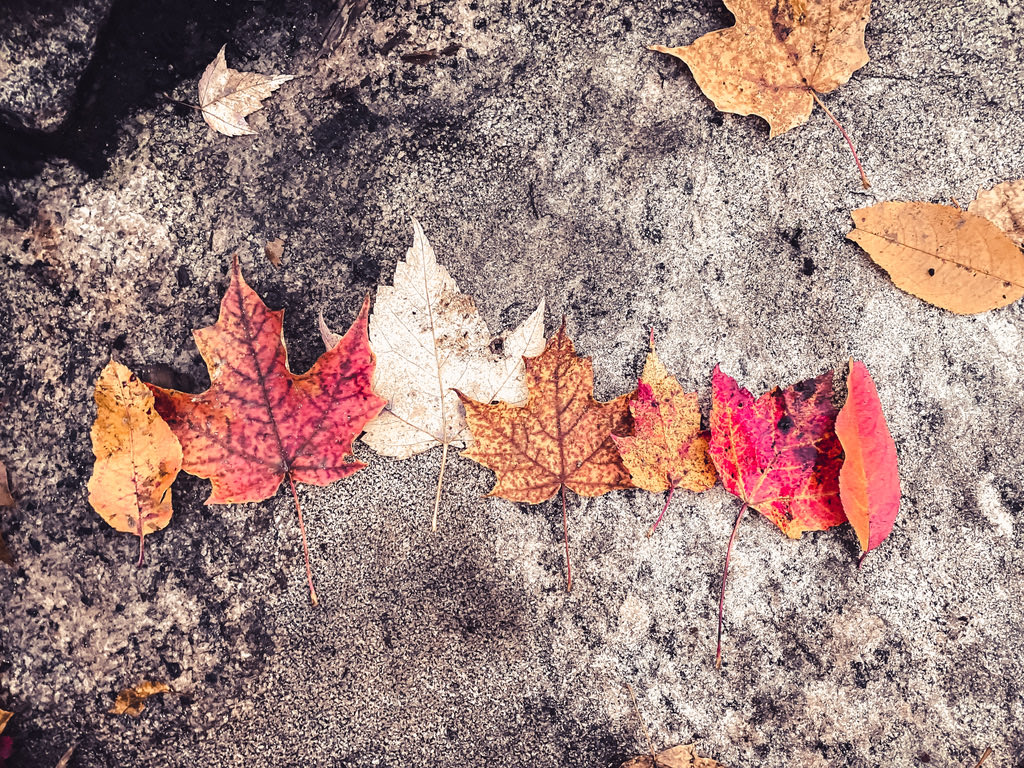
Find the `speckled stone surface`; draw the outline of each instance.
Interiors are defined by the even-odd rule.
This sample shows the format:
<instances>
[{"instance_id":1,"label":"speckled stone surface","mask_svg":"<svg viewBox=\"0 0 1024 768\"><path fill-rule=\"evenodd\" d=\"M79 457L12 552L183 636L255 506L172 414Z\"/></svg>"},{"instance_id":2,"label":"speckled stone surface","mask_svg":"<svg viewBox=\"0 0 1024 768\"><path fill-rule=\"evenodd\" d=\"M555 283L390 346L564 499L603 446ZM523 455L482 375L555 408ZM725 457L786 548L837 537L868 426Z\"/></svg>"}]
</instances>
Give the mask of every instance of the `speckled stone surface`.
<instances>
[{"instance_id":1,"label":"speckled stone surface","mask_svg":"<svg viewBox=\"0 0 1024 768\"><path fill-rule=\"evenodd\" d=\"M72 110L80 78L91 60L97 37L107 19L114 0L77 0L65 2L58 0L10 0L0 5L0 118L21 127L44 131L57 130Z\"/></svg>"},{"instance_id":2,"label":"speckled stone surface","mask_svg":"<svg viewBox=\"0 0 1024 768\"><path fill-rule=\"evenodd\" d=\"M71 146L5 177L0 190L0 413L0 457L10 469L18 507L0 510L0 527L18 563L0 571L0 707L13 710L14 766L51 766L74 741L73 766L380 766L473 765L610 768L644 747L623 683L633 683L657 748L697 739L702 752L734 768L969 766L991 744L991 768L1018 767L1024 742L1024 467L1024 304L972 317L953 316L899 291L846 236L850 209L888 198L969 202L979 187L1023 175L1024 10L1000 0L876 2L866 36L872 61L825 101L854 137L875 187L864 192L844 143L823 113L772 142L761 119L718 114L681 63L645 50L648 43L682 44L731 20L718 2L436 0L372 5L333 53L317 58L329 4L251 5L232 19L223 39L193 34L168 96L194 102L197 75L225 41L233 68L299 74L249 119L258 135L232 139L213 134L194 111L159 98L127 102L90 163L76 163ZM550 331L563 315L581 353L594 356L597 396L605 400L634 386L653 326L662 360L707 407L715 363L756 393L862 359L874 374L900 455L904 497L893 535L857 571L853 531L843 528L793 541L753 516L741 528L728 587L724 666L713 668L718 588L726 543L738 506L719 486L701 496L679 494L654 538L643 537L663 498L637 491L569 501L575 589L564 593L561 507L484 499L493 476L464 458L450 461L438 533L428 528L440 451L397 462L356 446L369 468L330 488L300 487L322 608L309 607L293 504L284 492L261 504L205 507L206 482L181 476L171 526L148 539L146 566L134 567L135 539L109 529L86 504L93 381L109 356L199 390L208 381L189 331L213 322L236 248L247 278L273 308L283 308L292 368L304 371L320 353L316 313L338 329L351 323L363 295L390 279L411 238L410 216L418 216L442 261L497 331L518 324L544 296ZM152 699L138 720L106 714L118 689L144 678L168 681L177 693ZM283 267L270 266L262 245L284 237Z\"/></svg>"}]
</instances>

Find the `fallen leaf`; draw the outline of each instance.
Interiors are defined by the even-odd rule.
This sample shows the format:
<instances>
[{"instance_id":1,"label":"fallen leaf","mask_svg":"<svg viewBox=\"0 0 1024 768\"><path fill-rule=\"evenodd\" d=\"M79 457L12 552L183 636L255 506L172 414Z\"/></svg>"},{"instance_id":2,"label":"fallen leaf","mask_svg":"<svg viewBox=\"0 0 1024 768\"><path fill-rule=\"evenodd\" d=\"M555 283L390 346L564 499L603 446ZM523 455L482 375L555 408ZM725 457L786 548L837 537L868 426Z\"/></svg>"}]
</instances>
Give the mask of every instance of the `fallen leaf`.
<instances>
[{"instance_id":1,"label":"fallen leaf","mask_svg":"<svg viewBox=\"0 0 1024 768\"><path fill-rule=\"evenodd\" d=\"M277 239L267 242L265 246L265 254L274 267L281 267L284 246L284 240L278 237Z\"/></svg>"},{"instance_id":2,"label":"fallen leaf","mask_svg":"<svg viewBox=\"0 0 1024 768\"><path fill-rule=\"evenodd\" d=\"M419 223L413 219L414 240L404 262L397 263L393 286L380 286L370 321L370 340L378 360L373 382L375 392L389 401L381 415L367 426L362 440L379 454L404 459L439 446L443 446L431 527L436 530L444 471L450 444L470 442L471 434L454 388L458 387L465 396L484 402L499 400L517 404L527 400L523 356L536 356L544 349L544 300L519 328L497 339L492 336L471 297L460 293L454 279L438 261ZM328 349L336 343L337 336L328 330L321 317L321 331Z\"/></svg>"},{"instance_id":3,"label":"fallen leaf","mask_svg":"<svg viewBox=\"0 0 1024 768\"><path fill-rule=\"evenodd\" d=\"M863 556L876 547L889 535L898 512L900 501L900 483L896 447L887 425L875 383L865 365L859 361L851 361L847 381L849 397L836 418L836 431L845 455L839 478L840 497L845 514L858 536Z\"/></svg>"},{"instance_id":4,"label":"fallen leaf","mask_svg":"<svg viewBox=\"0 0 1024 768\"><path fill-rule=\"evenodd\" d=\"M4 731L8 722L14 714L13 712L0 709L0 734Z\"/></svg>"},{"instance_id":5,"label":"fallen leaf","mask_svg":"<svg viewBox=\"0 0 1024 768\"><path fill-rule=\"evenodd\" d=\"M708 453L708 434L700 429L701 414L696 393L685 393L675 377L671 376L656 354L652 335L651 346L636 391L629 399L629 409L634 421L631 434L625 437L613 436L616 446L635 486L651 492L669 491L662 512L648 531L648 536L652 535L667 509L675 490L680 487L695 492L707 490L715 484L716 473Z\"/></svg>"},{"instance_id":6,"label":"fallen leaf","mask_svg":"<svg viewBox=\"0 0 1024 768\"><path fill-rule=\"evenodd\" d=\"M112 714L126 714L137 718L144 708L146 700L153 695L171 691L170 687L166 683L153 681L143 681L132 688L125 688L118 695L114 704L108 712Z\"/></svg>"},{"instance_id":7,"label":"fallen leaf","mask_svg":"<svg viewBox=\"0 0 1024 768\"><path fill-rule=\"evenodd\" d=\"M636 757L622 764L621 768L724 768L726 767L712 759L700 756L697 752L695 744L677 746L663 751L654 756L644 755Z\"/></svg>"},{"instance_id":8,"label":"fallen leaf","mask_svg":"<svg viewBox=\"0 0 1024 768\"><path fill-rule=\"evenodd\" d=\"M15 501L10 491L7 469L3 462L0 462L0 507L7 507L15 505Z\"/></svg>"},{"instance_id":9,"label":"fallen leaf","mask_svg":"<svg viewBox=\"0 0 1024 768\"><path fill-rule=\"evenodd\" d=\"M678 47L654 46L654 50L672 55L686 62L699 86L720 110L742 115L755 114L768 120L772 138L806 122L813 109L817 93L828 93L846 83L855 71L869 61L863 40L870 10L870 0L724 0L737 21L734 26L708 33L688 46Z\"/></svg>"},{"instance_id":10,"label":"fallen leaf","mask_svg":"<svg viewBox=\"0 0 1024 768\"><path fill-rule=\"evenodd\" d=\"M526 405L479 402L459 392L474 439L463 455L493 470L497 475L495 487L487 495L530 504L540 504L561 492L567 568L567 589L571 589L571 567L569 558L567 514L565 492L567 488L583 496L596 497L613 490L632 487L629 474L618 453L611 435L627 435L630 425L627 394L604 404L593 397L593 369L590 359L577 356L564 324L547 343L541 355L525 359L527 395Z\"/></svg>"},{"instance_id":11,"label":"fallen leaf","mask_svg":"<svg viewBox=\"0 0 1024 768\"><path fill-rule=\"evenodd\" d=\"M0 766L13 754L13 740L8 736L0 735ZM7 723L14 713L0 709L0 734L2 734L5 728Z\"/></svg>"},{"instance_id":12,"label":"fallen leaf","mask_svg":"<svg viewBox=\"0 0 1024 768\"><path fill-rule=\"evenodd\" d=\"M284 83L294 79L293 75L266 75L242 72L229 68L226 63L225 54L226 46L222 46L214 60L208 65L199 82L199 93L200 107L205 121L214 130L228 136L250 135L255 133L246 122L245 117L261 108L263 100L267 98Z\"/></svg>"},{"instance_id":13,"label":"fallen leaf","mask_svg":"<svg viewBox=\"0 0 1024 768\"><path fill-rule=\"evenodd\" d=\"M1024 179L1000 183L988 191L979 189L975 200L968 206L968 212L986 218L998 227L1019 246L1024 246Z\"/></svg>"},{"instance_id":14,"label":"fallen leaf","mask_svg":"<svg viewBox=\"0 0 1024 768\"><path fill-rule=\"evenodd\" d=\"M72 744L65 752L55 766L55 768L67 768L78 744Z\"/></svg>"},{"instance_id":15,"label":"fallen leaf","mask_svg":"<svg viewBox=\"0 0 1024 768\"><path fill-rule=\"evenodd\" d=\"M857 243L883 268L898 287L932 304L959 314L972 314L1006 306L1024 296L1024 255L1012 240L995 225L986 219L954 207L922 202L884 202L851 212L856 228L846 236Z\"/></svg>"},{"instance_id":16,"label":"fallen leaf","mask_svg":"<svg viewBox=\"0 0 1024 768\"><path fill-rule=\"evenodd\" d=\"M141 566L144 553L144 536L167 527L172 515L171 486L182 466L182 449L177 438L155 409L153 393L126 366L111 360L102 371L96 383L94 395L98 411L91 432L95 464L88 484L90 504L99 515L116 530L139 536L139 562Z\"/></svg>"},{"instance_id":17,"label":"fallen leaf","mask_svg":"<svg viewBox=\"0 0 1024 768\"><path fill-rule=\"evenodd\" d=\"M716 665L720 663L725 587L731 551L739 525L748 507L757 510L792 538L800 538L803 532L830 528L845 521L839 497L839 474L842 450L835 432L836 410L831 401L833 375L831 371L783 390L776 388L756 399L717 366L713 371L710 454L725 488L743 501L730 537L724 566L719 609L718 647L716 651Z\"/></svg>"},{"instance_id":18,"label":"fallen leaf","mask_svg":"<svg viewBox=\"0 0 1024 768\"><path fill-rule=\"evenodd\" d=\"M312 603L318 604L309 564L308 547L295 482L324 486L346 477L367 466L352 456L352 441L386 403L370 389L375 359L367 338L368 296L350 330L303 375L290 372L282 332L283 311L271 311L243 279L237 257L233 260L230 284L223 298L217 323L192 334L209 370L211 387L199 395L152 386L157 408L180 441L184 452L183 470L213 482L207 505L261 501L274 495L287 477L297 509Z\"/></svg>"}]
</instances>

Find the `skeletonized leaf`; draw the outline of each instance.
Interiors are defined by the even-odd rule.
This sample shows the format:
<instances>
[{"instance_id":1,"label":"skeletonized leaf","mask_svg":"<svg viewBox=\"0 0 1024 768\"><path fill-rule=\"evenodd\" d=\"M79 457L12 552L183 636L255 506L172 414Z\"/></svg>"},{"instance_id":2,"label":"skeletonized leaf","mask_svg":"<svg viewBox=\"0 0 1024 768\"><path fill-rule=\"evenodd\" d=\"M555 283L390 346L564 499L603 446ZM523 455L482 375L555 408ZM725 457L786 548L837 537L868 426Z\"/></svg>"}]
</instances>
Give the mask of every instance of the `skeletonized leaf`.
<instances>
[{"instance_id":1,"label":"skeletonized leaf","mask_svg":"<svg viewBox=\"0 0 1024 768\"><path fill-rule=\"evenodd\" d=\"M1024 296L1024 255L1014 242L994 224L986 219L954 207L922 202L885 202L853 211L852 215L856 228L846 236L857 243L884 269L899 288L932 304L959 314L973 314L1005 306Z\"/></svg>"},{"instance_id":2,"label":"skeletonized leaf","mask_svg":"<svg viewBox=\"0 0 1024 768\"><path fill-rule=\"evenodd\" d=\"M989 190L979 190L975 199L968 207L968 212L986 218L1002 230L1019 246L1024 246L1024 179L1000 183Z\"/></svg>"},{"instance_id":3,"label":"skeletonized leaf","mask_svg":"<svg viewBox=\"0 0 1024 768\"><path fill-rule=\"evenodd\" d=\"M851 361L848 376L848 398L836 419L836 432L846 455L839 476L840 496L845 513L857 535L864 554L876 547L889 535L899 509L901 492L896 447L887 425L875 384L865 365L859 361Z\"/></svg>"},{"instance_id":4,"label":"skeletonized leaf","mask_svg":"<svg viewBox=\"0 0 1024 768\"><path fill-rule=\"evenodd\" d=\"M172 431L156 409L152 392L124 365L111 360L102 372L94 388L97 413L91 434L95 460L94 470L89 482L89 502L99 515L116 530L139 536L141 563L145 536L166 527L172 515L171 486L182 466L182 448Z\"/></svg>"},{"instance_id":5,"label":"skeletonized leaf","mask_svg":"<svg viewBox=\"0 0 1024 768\"><path fill-rule=\"evenodd\" d=\"M653 46L654 50L675 56L687 63L701 89L720 110L742 115L755 114L768 120L773 138L806 121L814 107L814 93L828 93L846 83L854 72L869 61L864 41L871 0L726 0L725 4L736 18L735 26L710 32L686 47Z\"/></svg>"},{"instance_id":6,"label":"skeletonized leaf","mask_svg":"<svg viewBox=\"0 0 1024 768\"><path fill-rule=\"evenodd\" d=\"M125 688L119 693L113 706L108 712L112 714L127 714L133 717L138 717L144 708L146 700L153 695L170 691L170 687L166 683L154 681L143 681L131 688Z\"/></svg>"},{"instance_id":7,"label":"skeletonized leaf","mask_svg":"<svg viewBox=\"0 0 1024 768\"><path fill-rule=\"evenodd\" d=\"M389 402L378 418L367 425L362 440L380 454L404 459L441 445L443 450L432 527L436 526L442 479L449 446L453 443L468 444L471 436L455 387L471 398L487 403L498 400L517 404L527 400L523 356L537 356L544 348L543 301L519 328L497 339L492 336L471 297L460 293L454 279L438 261L418 221L412 220L414 240L404 262L397 263L393 286L380 286L370 320L369 338L378 360L373 382L374 391ZM332 348L337 338L321 320L321 331L327 348Z\"/></svg>"},{"instance_id":8,"label":"skeletonized leaf","mask_svg":"<svg viewBox=\"0 0 1024 768\"><path fill-rule=\"evenodd\" d=\"M229 68L226 63L224 45L215 58L208 66L198 83L200 106L205 121L216 131L228 136L248 135L256 133L247 125L245 117L263 107L261 101L267 98L282 84L294 78L293 75L267 75L243 72Z\"/></svg>"},{"instance_id":9,"label":"skeletonized leaf","mask_svg":"<svg viewBox=\"0 0 1024 768\"><path fill-rule=\"evenodd\" d=\"M724 768L726 767L712 759L700 756L697 752L695 744L677 746L660 752L653 758L649 755L638 756L622 764L621 768Z\"/></svg>"}]
</instances>

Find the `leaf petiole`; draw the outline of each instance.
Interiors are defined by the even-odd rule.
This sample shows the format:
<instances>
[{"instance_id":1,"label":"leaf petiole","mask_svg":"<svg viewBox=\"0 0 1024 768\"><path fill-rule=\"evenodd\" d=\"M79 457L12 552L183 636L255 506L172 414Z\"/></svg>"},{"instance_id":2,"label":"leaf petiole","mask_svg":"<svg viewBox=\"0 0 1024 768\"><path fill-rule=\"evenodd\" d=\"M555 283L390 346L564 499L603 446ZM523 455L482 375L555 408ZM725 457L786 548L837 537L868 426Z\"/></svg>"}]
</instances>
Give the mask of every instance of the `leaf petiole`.
<instances>
[{"instance_id":1,"label":"leaf petiole","mask_svg":"<svg viewBox=\"0 0 1024 768\"><path fill-rule=\"evenodd\" d=\"M725 590L731 554L740 523L749 506L748 502L745 501L738 514L728 543L722 579L719 604L716 655L715 664L716 668L721 668L722 633L723 629L724 610Z\"/></svg>"}]
</instances>

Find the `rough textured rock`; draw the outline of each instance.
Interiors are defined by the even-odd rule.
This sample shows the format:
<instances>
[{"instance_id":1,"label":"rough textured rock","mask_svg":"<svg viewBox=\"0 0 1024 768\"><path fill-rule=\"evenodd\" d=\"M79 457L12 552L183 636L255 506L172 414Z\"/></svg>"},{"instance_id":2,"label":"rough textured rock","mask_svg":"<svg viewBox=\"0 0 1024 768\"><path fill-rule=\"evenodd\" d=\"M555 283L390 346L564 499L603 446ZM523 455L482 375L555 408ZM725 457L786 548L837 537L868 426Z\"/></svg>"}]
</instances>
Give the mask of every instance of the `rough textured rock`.
<instances>
[{"instance_id":1,"label":"rough textured rock","mask_svg":"<svg viewBox=\"0 0 1024 768\"><path fill-rule=\"evenodd\" d=\"M72 740L78 766L396 766L404 765L613 766L642 747L623 682L636 686L657 747L698 740L701 752L731 766L873 766L970 765L988 743L1005 766L1024 748L1023 432L1024 306L959 318L900 292L846 236L850 210L880 199L970 200L978 187L1024 175L1021 59L1024 55L1024 13L1001 0L878 0L868 30L869 64L826 101L856 138L875 188L863 192L845 146L823 113L773 142L762 120L718 114L680 63L645 50L649 42L684 43L730 20L718 3L434 1L370 6L330 56L317 59L329 5L255 4L217 17L233 67L301 74L252 118L256 137L215 136L193 111L141 93L166 81L119 82L130 91L104 133L87 133L2 184L0 328L1 458L10 470L18 506L0 514L17 569L0 569L0 707L14 710L15 766L53 765ZM134 567L135 539L110 530L86 505L92 382L110 356L202 389L206 379L189 330L213 322L233 250L270 306L286 308L285 333L294 367L302 370L318 355L317 310L336 328L349 324L363 295L391 277L410 240L413 214L493 328L514 326L545 296L551 330L564 313L580 353L593 355L599 399L628 390L642 367L651 325L664 363L706 408L714 363L757 392L863 358L875 377L899 449L904 505L891 538L856 569L856 538L848 528L789 542L764 520L746 520L733 557L723 670L712 667L718 579L736 504L720 487L699 496L678 494L654 538L643 537L661 498L631 491L571 504L575 590L564 593L560 509L485 499L490 473L463 458L450 461L439 533L428 530L438 451L397 462L356 448L371 467L330 489L300 488L323 608L309 608L292 502L285 494L260 504L207 508L205 482L181 478L171 526L147 540L147 565ZM196 32L168 43L174 99L194 101L197 76L224 40ZM105 714L119 689L143 679L166 680L179 694L152 698L139 720ZM271 267L262 246L285 236L283 267ZM114 70L98 69L95 92L111 88Z\"/></svg>"},{"instance_id":2,"label":"rough textured rock","mask_svg":"<svg viewBox=\"0 0 1024 768\"><path fill-rule=\"evenodd\" d=\"M0 69L0 116L20 126L43 131L53 131L63 123L73 107L79 80L91 60L96 39L109 13L114 0L77 0L73 2L13 0L0 5Z\"/></svg>"}]
</instances>

